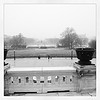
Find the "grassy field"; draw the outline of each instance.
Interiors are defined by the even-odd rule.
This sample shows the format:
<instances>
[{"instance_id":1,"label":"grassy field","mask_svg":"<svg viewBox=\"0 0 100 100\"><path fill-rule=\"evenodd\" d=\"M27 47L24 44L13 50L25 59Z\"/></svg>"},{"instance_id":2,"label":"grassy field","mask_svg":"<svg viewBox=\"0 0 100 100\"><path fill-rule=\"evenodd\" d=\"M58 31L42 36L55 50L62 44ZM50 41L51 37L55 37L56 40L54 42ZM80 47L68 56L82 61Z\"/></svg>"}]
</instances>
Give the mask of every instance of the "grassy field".
<instances>
[{"instance_id":1,"label":"grassy field","mask_svg":"<svg viewBox=\"0 0 100 100\"><path fill-rule=\"evenodd\" d=\"M66 50L68 49L62 48L53 48L51 49L29 49L19 50L15 50L15 54L16 58L27 58L40 56L45 57L49 55L49 56L56 57L71 57L71 50ZM7 58L13 58L14 56L14 50L9 50L7 56ZM76 57L76 53L75 50L72 50L73 51L72 56L75 57Z\"/></svg>"}]
</instances>

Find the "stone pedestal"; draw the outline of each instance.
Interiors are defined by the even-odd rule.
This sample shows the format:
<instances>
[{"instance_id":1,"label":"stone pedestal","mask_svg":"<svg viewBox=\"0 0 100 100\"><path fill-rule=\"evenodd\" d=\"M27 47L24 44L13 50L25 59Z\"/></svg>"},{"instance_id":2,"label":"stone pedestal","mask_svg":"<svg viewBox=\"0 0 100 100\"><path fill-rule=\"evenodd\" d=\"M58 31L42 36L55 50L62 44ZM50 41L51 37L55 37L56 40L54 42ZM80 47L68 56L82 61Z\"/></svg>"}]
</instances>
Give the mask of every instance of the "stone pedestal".
<instances>
[{"instance_id":1,"label":"stone pedestal","mask_svg":"<svg viewBox=\"0 0 100 100\"><path fill-rule=\"evenodd\" d=\"M93 56L94 50L93 48L77 48L76 50L77 58L80 60L77 62L75 62L73 66L76 68L76 72L78 77L79 89L81 92L83 90L96 89L96 68L95 64L92 64L90 60L92 60Z\"/></svg>"},{"instance_id":2,"label":"stone pedestal","mask_svg":"<svg viewBox=\"0 0 100 100\"><path fill-rule=\"evenodd\" d=\"M95 75L96 73L96 68L95 64L92 64L90 60L92 60L93 56L94 50L93 48L77 48L76 51L77 57L79 60L79 61L74 63L74 67L75 67L78 75L80 76L91 75Z\"/></svg>"},{"instance_id":3,"label":"stone pedestal","mask_svg":"<svg viewBox=\"0 0 100 100\"><path fill-rule=\"evenodd\" d=\"M76 68L76 71L78 78L77 77L79 86L79 91L87 90L91 90L96 89L96 66L94 64L88 65L80 65L76 63L74 63L74 67Z\"/></svg>"},{"instance_id":4,"label":"stone pedestal","mask_svg":"<svg viewBox=\"0 0 100 100\"><path fill-rule=\"evenodd\" d=\"M74 66L76 69L77 74L81 77L82 76L89 76L96 75L96 68L95 64L87 65L81 65L77 63L74 63Z\"/></svg>"}]
</instances>

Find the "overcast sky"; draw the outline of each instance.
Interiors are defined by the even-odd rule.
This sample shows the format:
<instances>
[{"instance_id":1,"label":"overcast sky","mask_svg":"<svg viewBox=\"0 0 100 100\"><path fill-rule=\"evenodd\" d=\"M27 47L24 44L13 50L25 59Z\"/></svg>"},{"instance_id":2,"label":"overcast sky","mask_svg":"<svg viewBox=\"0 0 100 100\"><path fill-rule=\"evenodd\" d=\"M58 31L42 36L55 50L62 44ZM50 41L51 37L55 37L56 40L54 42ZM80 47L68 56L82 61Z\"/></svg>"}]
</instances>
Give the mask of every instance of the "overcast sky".
<instances>
[{"instance_id":1,"label":"overcast sky","mask_svg":"<svg viewBox=\"0 0 100 100\"><path fill-rule=\"evenodd\" d=\"M4 34L9 35L16 35L20 33L21 33L26 37L36 38L40 39L61 37L60 34L68 27L73 27L75 30L77 34L86 34L87 37L91 38L95 36L96 36L96 9L95 5L83 4L84 5L76 4L44 4L19 4L14 5L15 4L11 5L5 5L4 16Z\"/></svg>"}]
</instances>

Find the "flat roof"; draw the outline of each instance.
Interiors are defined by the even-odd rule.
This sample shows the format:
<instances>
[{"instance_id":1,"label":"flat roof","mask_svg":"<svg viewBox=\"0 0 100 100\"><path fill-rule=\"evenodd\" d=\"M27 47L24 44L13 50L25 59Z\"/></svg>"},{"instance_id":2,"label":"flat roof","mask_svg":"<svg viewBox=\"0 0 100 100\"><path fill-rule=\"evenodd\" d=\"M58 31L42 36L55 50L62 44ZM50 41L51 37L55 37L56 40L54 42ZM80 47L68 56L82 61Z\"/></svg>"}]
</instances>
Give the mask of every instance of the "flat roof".
<instances>
[{"instance_id":1,"label":"flat roof","mask_svg":"<svg viewBox=\"0 0 100 100\"><path fill-rule=\"evenodd\" d=\"M24 67L19 67L21 68L17 67L14 67L7 70L9 72L17 72L20 71L18 72L23 71L21 72L28 71L66 71L64 70L69 71L75 71L77 70L73 67L65 66L67 67L28 67L30 68Z\"/></svg>"}]
</instances>

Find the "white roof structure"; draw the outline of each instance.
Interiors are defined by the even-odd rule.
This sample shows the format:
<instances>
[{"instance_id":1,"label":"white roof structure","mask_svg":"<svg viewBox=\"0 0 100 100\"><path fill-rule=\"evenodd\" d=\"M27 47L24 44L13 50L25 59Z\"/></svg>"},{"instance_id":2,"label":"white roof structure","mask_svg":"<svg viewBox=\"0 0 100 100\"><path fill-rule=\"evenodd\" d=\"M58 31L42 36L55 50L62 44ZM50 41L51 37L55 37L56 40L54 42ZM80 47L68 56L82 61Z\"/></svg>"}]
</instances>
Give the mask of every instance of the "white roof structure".
<instances>
[{"instance_id":1,"label":"white roof structure","mask_svg":"<svg viewBox=\"0 0 100 100\"><path fill-rule=\"evenodd\" d=\"M53 44L49 44L43 45L44 44L40 44L36 45L27 45L26 48L28 48L32 47L30 48L35 47L33 48L38 47L38 48L41 47L55 47L56 49L57 46Z\"/></svg>"}]
</instances>

